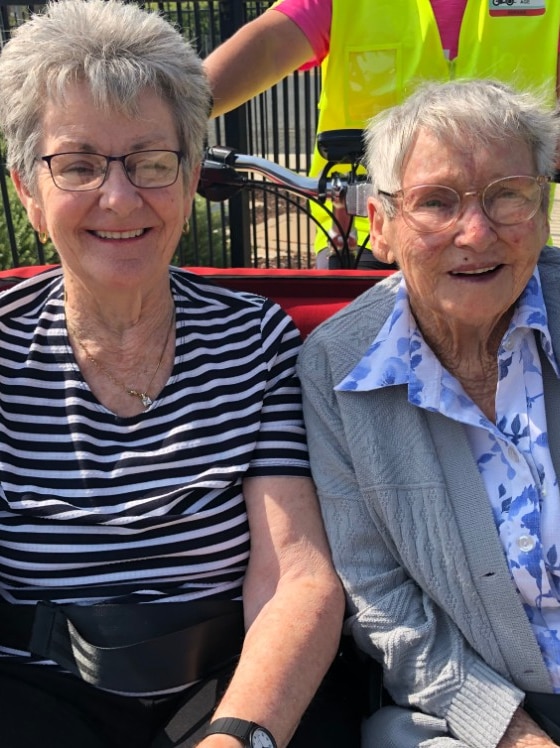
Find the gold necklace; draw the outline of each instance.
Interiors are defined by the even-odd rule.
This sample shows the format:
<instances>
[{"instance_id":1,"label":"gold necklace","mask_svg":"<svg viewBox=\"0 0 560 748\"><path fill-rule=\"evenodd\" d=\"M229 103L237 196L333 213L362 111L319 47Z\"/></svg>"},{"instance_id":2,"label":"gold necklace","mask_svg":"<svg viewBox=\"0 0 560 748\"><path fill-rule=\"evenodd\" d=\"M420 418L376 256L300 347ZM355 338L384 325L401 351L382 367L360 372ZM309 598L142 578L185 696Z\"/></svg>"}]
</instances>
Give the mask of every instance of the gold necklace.
<instances>
[{"instance_id":1,"label":"gold necklace","mask_svg":"<svg viewBox=\"0 0 560 748\"><path fill-rule=\"evenodd\" d=\"M68 329L84 352L88 360L103 374L110 380L126 392L129 396L138 398L146 410L153 404L153 400L148 393L153 382L161 366L169 340L175 317L175 309L173 308L162 352L153 374L145 390L142 391L128 387L95 359L86 346L77 334L76 331L67 324Z\"/></svg>"}]
</instances>

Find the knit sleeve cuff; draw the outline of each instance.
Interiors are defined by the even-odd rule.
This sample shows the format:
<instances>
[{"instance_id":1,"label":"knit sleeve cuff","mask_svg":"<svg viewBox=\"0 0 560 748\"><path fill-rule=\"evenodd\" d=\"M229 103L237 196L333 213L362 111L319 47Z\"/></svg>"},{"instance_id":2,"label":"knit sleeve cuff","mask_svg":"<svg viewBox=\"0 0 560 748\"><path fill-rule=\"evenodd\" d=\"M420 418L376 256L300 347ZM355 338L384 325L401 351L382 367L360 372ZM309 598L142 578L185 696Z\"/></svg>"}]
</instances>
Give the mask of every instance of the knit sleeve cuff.
<instances>
[{"instance_id":1,"label":"knit sleeve cuff","mask_svg":"<svg viewBox=\"0 0 560 748\"><path fill-rule=\"evenodd\" d=\"M525 694L482 662L474 662L463 685L452 701L446 715L448 727L452 734L467 744L481 748L495 748L505 732L516 710L523 700Z\"/></svg>"}]
</instances>

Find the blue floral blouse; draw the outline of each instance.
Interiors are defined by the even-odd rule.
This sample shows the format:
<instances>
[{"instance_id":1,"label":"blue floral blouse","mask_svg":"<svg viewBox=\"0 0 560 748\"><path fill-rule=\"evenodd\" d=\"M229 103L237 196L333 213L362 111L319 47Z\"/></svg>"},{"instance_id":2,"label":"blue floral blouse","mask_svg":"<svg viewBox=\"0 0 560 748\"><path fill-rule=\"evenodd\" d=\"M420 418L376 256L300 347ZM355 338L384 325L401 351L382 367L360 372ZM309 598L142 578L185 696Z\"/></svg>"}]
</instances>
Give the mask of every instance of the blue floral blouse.
<instances>
[{"instance_id":1,"label":"blue floral blouse","mask_svg":"<svg viewBox=\"0 0 560 748\"><path fill-rule=\"evenodd\" d=\"M503 338L498 353L499 378L496 395L496 423L490 422L465 392L460 384L441 364L424 339L411 312L405 282L401 280L393 312L362 359L335 389L342 391L366 391L396 385L408 385L408 401L415 406L440 413L463 424L491 503L497 528L511 573L550 673L554 691L560 692L560 496L557 477L549 454L541 366L534 333L539 333L542 348L558 376L560 371L553 353L539 274L536 269L518 302L509 328Z\"/></svg>"}]
</instances>

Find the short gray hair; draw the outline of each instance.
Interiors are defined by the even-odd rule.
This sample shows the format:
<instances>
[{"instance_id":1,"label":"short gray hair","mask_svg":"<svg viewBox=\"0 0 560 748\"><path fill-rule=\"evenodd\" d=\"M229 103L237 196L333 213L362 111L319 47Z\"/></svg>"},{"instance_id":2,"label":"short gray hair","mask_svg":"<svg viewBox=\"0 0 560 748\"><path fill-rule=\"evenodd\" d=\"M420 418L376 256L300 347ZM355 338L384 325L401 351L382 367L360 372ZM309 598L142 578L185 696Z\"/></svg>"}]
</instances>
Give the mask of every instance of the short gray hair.
<instances>
[{"instance_id":1,"label":"short gray hair","mask_svg":"<svg viewBox=\"0 0 560 748\"><path fill-rule=\"evenodd\" d=\"M423 83L404 102L373 117L367 125L365 135L367 168L373 185L373 195L378 189L394 193L402 188L402 176L408 155L420 130L425 130L458 148L471 150L481 146L486 147L496 142L524 143L530 148L538 174L550 176L554 173L556 152L560 136L560 121L556 113L544 104L544 98L535 93L517 91L504 83L492 80L458 80L444 83ZM393 201L379 194L378 198L382 211L389 217L395 217L396 209Z\"/></svg>"},{"instance_id":2,"label":"short gray hair","mask_svg":"<svg viewBox=\"0 0 560 748\"><path fill-rule=\"evenodd\" d=\"M210 91L201 60L188 41L162 16L116 0L60 0L49 4L17 29L0 54L0 128L5 138L7 167L17 171L30 189L34 184L34 168L45 101L62 101L68 85L78 81L87 82L97 106L122 112L131 117L135 116L138 97L146 88L154 90L171 108L184 158L184 174L186 179L201 160L210 108Z\"/></svg>"}]
</instances>

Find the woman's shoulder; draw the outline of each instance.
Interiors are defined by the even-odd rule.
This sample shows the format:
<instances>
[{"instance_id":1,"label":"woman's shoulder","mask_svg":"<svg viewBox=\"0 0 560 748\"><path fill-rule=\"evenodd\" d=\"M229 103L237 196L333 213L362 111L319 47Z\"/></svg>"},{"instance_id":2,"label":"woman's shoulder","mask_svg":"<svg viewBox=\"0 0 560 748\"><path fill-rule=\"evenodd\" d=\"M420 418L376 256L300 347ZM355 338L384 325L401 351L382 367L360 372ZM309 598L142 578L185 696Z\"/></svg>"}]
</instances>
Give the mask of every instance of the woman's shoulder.
<instances>
[{"instance_id":1,"label":"woman's shoulder","mask_svg":"<svg viewBox=\"0 0 560 748\"><path fill-rule=\"evenodd\" d=\"M177 268L171 268L171 280L178 316L183 312L192 324L196 319L203 325L226 326L234 321L236 328L243 326L246 330L258 325L264 337L298 336L294 323L280 305L267 297L255 293L227 288L209 278L188 270Z\"/></svg>"},{"instance_id":2,"label":"woman's shoulder","mask_svg":"<svg viewBox=\"0 0 560 748\"><path fill-rule=\"evenodd\" d=\"M227 307L238 307L247 306L259 309L269 301L266 297L250 292L234 290L221 285L208 277L187 269L172 267L170 271L172 282L177 293L192 300L196 300L209 306L220 305Z\"/></svg>"},{"instance_id":3,"label":"woman's shoulder","mask_svg":"<svg viewBox=\"0 0 560 748\"><path fill-rule=\"evenodd\" d=\"M560 268L560 248L548 245L543 248L538 261L539 272L557 272L558 268Z\"/></svg>"},{"instance_id":4,"label":"woman's shoulder","mask_svg":"<svg viewBox=\"0 0 560 748\"><path fill-rule=\"evenodd\" d=\"M12 285L3 289L0 293L1 316L5 316L14 309L19 309L29 304L38 306L45 302L51 295L62 288L62 271L59 265L48 268L26 278L19 279Z\"/></svg>"},{"instance_id":5,"label":"woman's shoulder","mask_svg":"<svg viewBox=\"0 0 560 748\"><path fill-rule=\"evenodd\" d=\"M560 291L560 249L553 246L546 246L541 253L537 265L546 302L549 303L552 297L558 298Z\"/></svg>"},{"instance_id":6,"label":"woman's shoulder","mask_svg":"<svg viewBox=\"0 0 560 748\"><path fill-rule=\"evenodd\" d=\"M371 334L382 326L394 307L396 296L402 277L401 273L397 272L381 281L374 284L349 304L319 325L311 334L308 339L311 344L315 341L326 344L343 336L349 345L352 341L359 346L364 338L371 340Z\"/></svg>"},{"instance_id":7,"label":"woman's shoulder","mask_svg":"<svg viewBox=\"0 0 560 748\"><path fill-rule=\"evenodd\" d=\"M549 327L554 337L560 325L560 248L547 246L543 250L539 258L538 266L539 276L547 312Z\"/></svg>"},{"instance_id":8,"label":"woman's shoulder","mask_svg":"<svg viewBox=\"0 0 560 748\"><path fill-rule=\"evenodd\" d=\"M350 362L357 363L374 340L393 309L402 276L399 272L374 285L348 305L321 324L309 335L303 344L299 359L299 371L302 378L309 376L314 382L329 381L329 386L340 381L348 372Z\"/></svg>"}]
</instances>

